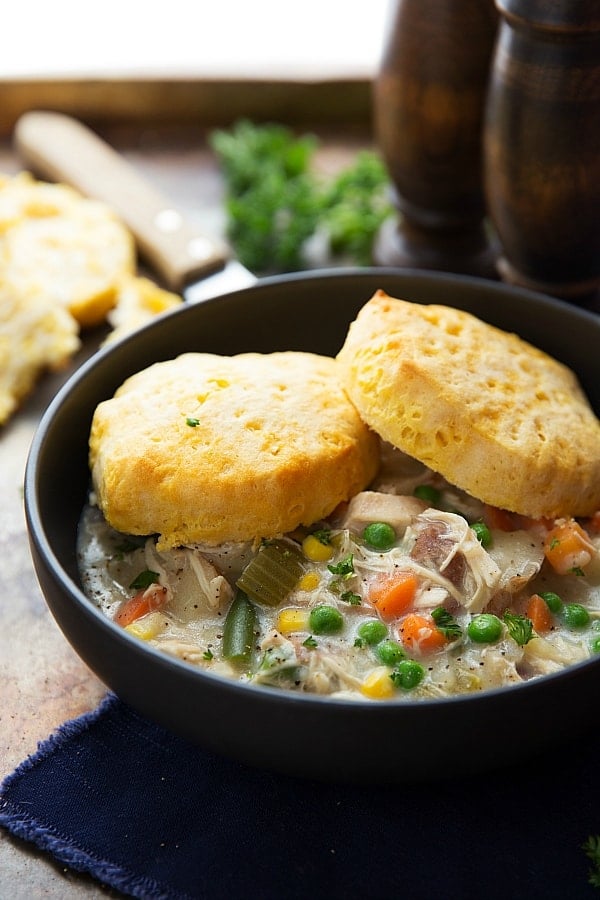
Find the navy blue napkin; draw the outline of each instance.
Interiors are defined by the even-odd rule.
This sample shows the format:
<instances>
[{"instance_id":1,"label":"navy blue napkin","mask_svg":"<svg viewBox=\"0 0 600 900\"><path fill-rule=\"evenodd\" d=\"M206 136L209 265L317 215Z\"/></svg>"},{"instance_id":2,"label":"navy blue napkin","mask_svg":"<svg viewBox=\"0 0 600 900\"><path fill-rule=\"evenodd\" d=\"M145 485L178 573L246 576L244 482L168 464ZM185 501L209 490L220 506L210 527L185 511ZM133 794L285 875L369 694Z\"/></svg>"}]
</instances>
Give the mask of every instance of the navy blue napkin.
<instances>
[{"instance_id":1,"label":"navy blue napkin","mask_svg":"<svg viewBox=\"0 0 600 900\"><path fill-rule=\"evenodd\" d=\"M84 872L128 896L166 900L235 899L270 900L409 898L416 900L492 900L600 898L600 892L587 881L592 866L581 847L589 835L600 833L600 736L504 771L433 783L390 787L350 786L316 783L256 770L206 752L140 717L111 694L96 710L64 725L10 775L0 788L0 824L73 869Z\"/></svg>"}]
</instances>

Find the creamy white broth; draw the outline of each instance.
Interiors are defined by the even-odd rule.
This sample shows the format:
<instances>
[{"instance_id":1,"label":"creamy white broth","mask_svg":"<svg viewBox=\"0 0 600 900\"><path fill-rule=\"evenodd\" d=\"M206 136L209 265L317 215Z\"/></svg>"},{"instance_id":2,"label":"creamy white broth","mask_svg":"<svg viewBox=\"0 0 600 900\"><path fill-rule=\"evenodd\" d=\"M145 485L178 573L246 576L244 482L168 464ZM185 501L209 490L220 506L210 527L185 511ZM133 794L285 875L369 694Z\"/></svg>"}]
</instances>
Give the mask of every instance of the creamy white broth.
<instances>
[{"instance_id":1,"label":"creamy white broth","mask_svg":"<svg viewBox=\"0 0 600 900\"><path fill-rule=\"evenodd\" d=\"M590 533L591 558L580 574L556 575L544 555L544 528L535 526L507 531L491 528L489 548L485 549L470 525L484 519L484 507L415 462L384 446L382 467L376 483L328 521L282 539L299 557L301 573L296 584L275 608L251 598L255 619L250 661L233 663L223 657L223 636L239 576L259 550L260 542L209 547L183 547L163 553L157 552L154 537L125 537L109 527L93 504L83 511L78 538L79 565L84 593L110 618L115 620L138 590L130 587L142 573L152 573L158 606L125 626L131 634L172 656L232 679L274 688L359 699L424 699L485 690L515 684L547 674L590 657L600 646L600 540ZM565 621L564 610L551 616L551 628L520 644L504 617L507 610L522 626L531 594L555 592L564 604L579 604L587 611L588 622L576 628ZM383 576L407 571L418 585L410 605L398 615L384 615L370 600L373 584ZM430 618L432 611L441 609L450 615L451 634L435 648L403 641L403 624L409 614ZM364 516L373 511L373 521L385 521L390 509L396 534L393 546L383 551L368 545L363 538ZM496 639L482 643L469 637L470 622L483 613L493 615L501 630ZM315 633L310 617L312 609L324 606L335 611L342 624L335 633ZM304 537L313 530L326 540L330 559L319 560L302 551ZM386 635L373 644L361 637L361 625L375 622L385 625ZM439 492L434 506L415 500L413 493L425 484ZM338 573L351 558L351 572Z\"/></svg>"}]
</instances>

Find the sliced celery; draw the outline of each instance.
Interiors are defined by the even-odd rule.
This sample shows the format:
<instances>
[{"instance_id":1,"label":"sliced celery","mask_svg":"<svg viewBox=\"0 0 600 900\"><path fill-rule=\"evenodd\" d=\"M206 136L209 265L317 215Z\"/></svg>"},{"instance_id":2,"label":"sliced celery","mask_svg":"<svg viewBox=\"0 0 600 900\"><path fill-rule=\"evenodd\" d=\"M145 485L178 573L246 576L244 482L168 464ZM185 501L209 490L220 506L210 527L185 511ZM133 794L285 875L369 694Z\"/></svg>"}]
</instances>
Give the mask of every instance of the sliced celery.
<instances>
[{"instance_id":1,"label":"sliced celery","mask_svg":"<svg viewBox=\"0 0 600 900\"><path fill-rule=\"evenodd\" d=\"M236 584L243 591L256 602L269 606L276 606L285 599L298 583L303 574L302 555L300 549L290 542L282 540L273 540L264 544L242 573Z\"/></svg>"}]
</instances>

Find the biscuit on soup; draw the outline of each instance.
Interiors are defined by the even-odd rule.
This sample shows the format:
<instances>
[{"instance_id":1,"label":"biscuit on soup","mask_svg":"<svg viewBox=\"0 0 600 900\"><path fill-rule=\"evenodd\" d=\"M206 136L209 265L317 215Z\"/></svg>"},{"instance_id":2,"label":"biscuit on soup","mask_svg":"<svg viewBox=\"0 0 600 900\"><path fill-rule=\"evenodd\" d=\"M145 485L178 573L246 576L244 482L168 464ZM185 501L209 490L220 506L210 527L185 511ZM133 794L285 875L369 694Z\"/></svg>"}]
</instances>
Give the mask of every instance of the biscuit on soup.
<instances>
[{"instance_id":1,"label":"biscuit on soup","mask_svg":"<svg viewBox=\"0 0 600 900\"><path fill-rule=\"evenodd\" d=\"M423 305L392 298L379 290L360 311L337 358L346 390L367 424L383 438L483 502L531 517L587 516L600 507L600 425L572 370L519 338L490 325L464 311L439 305Z\"/></svg>"},{"instance_id":2,"label":"biscuit on soup","mask_svg":"<svg viewBox=\"0 0 600 900\"><path fill-rule=\"evenodd\" d=\"M93 485L99 507L112 527L127 534L159 534L159 550L183 544L212 543L268 538L320 520L367 485L375 474L379 463L379 441L362 420L340 384L337 363L332 358L292 351L267 354L250 353L229 357L192 352L153 365L129 378L110 399L101 403L95 411L90 436L90 460Z\"/></svg>"}]
</instances>

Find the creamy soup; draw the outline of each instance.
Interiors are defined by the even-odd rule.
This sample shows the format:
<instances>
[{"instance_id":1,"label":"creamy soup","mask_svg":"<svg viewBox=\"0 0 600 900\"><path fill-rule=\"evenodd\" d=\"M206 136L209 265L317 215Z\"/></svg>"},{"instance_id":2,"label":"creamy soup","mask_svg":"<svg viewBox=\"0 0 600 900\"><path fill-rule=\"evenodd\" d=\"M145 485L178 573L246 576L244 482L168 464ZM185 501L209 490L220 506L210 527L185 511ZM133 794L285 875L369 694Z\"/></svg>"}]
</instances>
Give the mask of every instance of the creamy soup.
<instances>
[{"instance_id":1,"label":"creamy soup","mask_svg":"<svg viewBox=\"0 0 600 900\"><path fill-rule=\"evenodd\" d=\"M187 663L239 681L281 689L356 699L436 698L511 685L557 671L600 652L600 514L588 520L531 521L483 505L454 488L432 472L388 446L382 446L382 467L376 482L325 521L275 540L213 547L196 545L158 553L154 536L134 537L114 532L91 501L83 513L79 529L78 556L83 587L90 600L129 634Z\"/></svg>"}]
</instances>

